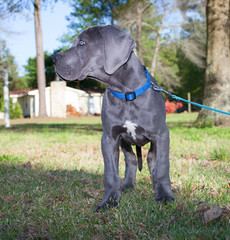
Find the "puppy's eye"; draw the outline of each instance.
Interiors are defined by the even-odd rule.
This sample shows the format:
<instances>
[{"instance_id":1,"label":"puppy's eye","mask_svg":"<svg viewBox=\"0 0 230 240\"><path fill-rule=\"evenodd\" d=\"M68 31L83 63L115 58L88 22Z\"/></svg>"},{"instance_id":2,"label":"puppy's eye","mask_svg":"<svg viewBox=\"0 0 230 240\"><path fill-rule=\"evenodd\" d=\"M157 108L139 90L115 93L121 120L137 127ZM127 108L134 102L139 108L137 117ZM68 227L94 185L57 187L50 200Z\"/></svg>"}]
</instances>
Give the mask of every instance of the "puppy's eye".
<instances>
[{"instance_id":1,"label":"puppy's eye","mask_svg":"<svg viewBox=\"0 0 230 240\"><path fill-rule=\"evenodd\" d=\"M80 39L79 43L81 46L85 45L85 41L81 40Z\"/></svg>"}]
</instances>

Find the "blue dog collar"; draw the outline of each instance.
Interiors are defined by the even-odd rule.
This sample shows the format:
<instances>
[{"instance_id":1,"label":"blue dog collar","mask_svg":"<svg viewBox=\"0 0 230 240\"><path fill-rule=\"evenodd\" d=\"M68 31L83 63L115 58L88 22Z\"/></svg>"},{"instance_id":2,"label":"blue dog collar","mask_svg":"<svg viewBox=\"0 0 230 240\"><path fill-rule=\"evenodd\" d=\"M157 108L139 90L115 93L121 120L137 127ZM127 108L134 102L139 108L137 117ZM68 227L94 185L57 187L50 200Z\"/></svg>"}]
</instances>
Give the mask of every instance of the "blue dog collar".
<instances>
[{"instance_id":1,"label":"blue dog collar","mask_svg":"<svg viewBox=\"0 0 230 240\"><path fill-rule=\"evenodd\" d=\"M151 86L152 85L150 81L150 77L149 73L145 67L144 67L145 68L144 70L147 77L146 83L141 87L132 92L121 93L119 92L114 91L109 88L110 91L115 97L126 100L127 101L132 101L136 99L136 97L140 95L149 89Z\"/></svg>"}]
</instances>

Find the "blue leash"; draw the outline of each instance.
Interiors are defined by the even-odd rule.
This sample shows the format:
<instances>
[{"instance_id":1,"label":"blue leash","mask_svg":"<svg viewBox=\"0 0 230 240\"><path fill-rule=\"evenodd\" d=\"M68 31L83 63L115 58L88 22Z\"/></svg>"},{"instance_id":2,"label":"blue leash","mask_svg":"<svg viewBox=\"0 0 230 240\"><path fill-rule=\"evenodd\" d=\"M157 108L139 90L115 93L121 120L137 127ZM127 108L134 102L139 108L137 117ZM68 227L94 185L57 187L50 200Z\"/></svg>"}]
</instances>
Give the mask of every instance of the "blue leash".
<instances>
[{"instance_id":1,"label":"blue leash","mask_svg":"<svg viewBox=\"0 0 230 240\"><path fill-rule=\"evenodd\" d=\"M161 88L156 86L156 85L152 83L152 89L153 89L157 91L162 91L169 95L173 98L177 100L178 100L188 103L195 105L201 108L203 108L214 111L220 113L228 115L230 115L230 113L226 112L216 109L208 107L204 105L203 105L193 102L187 100L172 94L169 92Z\"/></svg>"},{"instance_id":2,"label":"blue leash","mask_svg":"<svg viewBox=\"0 0 230 240\"><path fill-rule=\"evenodd\" d=\"M230 113L226 112L216 109L205 106L197 103L193 102L187 100L172 94L164 89L157 86L152 82L150 80L150 76L145 66L144 65L144 69L147 79L146 78L146 83L142 86L134 91L130 92L123 93L114 91L113 90L109 88L109 90L115 97L126 100L127 101L132 101L136 99L136 97L142 94L146 91L151 87L153 90L158 91L164 92L169 95L173 98L177 100L178 100L195 105L201 108L203 108L221 113L223 114L230 115Z\"/></svg>"}]
</instances>

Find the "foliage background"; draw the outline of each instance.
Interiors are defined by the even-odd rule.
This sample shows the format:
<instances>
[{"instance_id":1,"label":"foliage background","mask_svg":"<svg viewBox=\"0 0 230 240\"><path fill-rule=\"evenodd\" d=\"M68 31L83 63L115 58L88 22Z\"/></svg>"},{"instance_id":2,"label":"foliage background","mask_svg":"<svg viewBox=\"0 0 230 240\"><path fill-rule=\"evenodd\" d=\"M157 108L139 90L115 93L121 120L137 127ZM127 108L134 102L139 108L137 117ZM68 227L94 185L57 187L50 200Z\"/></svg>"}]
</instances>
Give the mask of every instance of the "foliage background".
<instances>
[{"instance_id":1,"label":"foliage background","mask_svg":"<svg viewBox=\"0 0 230 240\"><path fill-rule=\"evenodd\" d=\"M187 92L191 92L192 98L195 101L201 102L203 98L205 50L206 46L205 23L205 1L201 0L197 0L191 1L187 0L163 1L139 0L108 0L110 1L96 0L92 1L88 0L69 0L73 10L67 18L69 22L69 32L60 39L63 45L62 49L57 49L50 53L45 52L45 62L46 84L48 87L51 81L56 80L51 56L57 52L65 49L70 45L73 40L74 36L87 27L99 24L113 24L130 33L137 43L137 54L146 66L151 70L151 62L157 46L157 38L161 43L157 52L156 69L153 74L161 86L183 97L187 97ZM10 89L37 88L36 69L36 58L29 58L25 67L26 73L24 77L18 77L17 66L7 47L6 43L2 40L0 44L0 61L7 63L10 70ZM93 80L89 79L78 83L68 83L68 85L76 88L89 89L104 89L105 86ZM142 29L141 40L138 31L138 23L136 19L137 13L137 9L142 9L141 18ZM180 21L175 20L179 15L182 20ZM2 88L2 81L0 81L0 88ZM0 89L0 97L2 92ZM171 27L166 27L171 24Z\"/></svg>"}]
</instances>

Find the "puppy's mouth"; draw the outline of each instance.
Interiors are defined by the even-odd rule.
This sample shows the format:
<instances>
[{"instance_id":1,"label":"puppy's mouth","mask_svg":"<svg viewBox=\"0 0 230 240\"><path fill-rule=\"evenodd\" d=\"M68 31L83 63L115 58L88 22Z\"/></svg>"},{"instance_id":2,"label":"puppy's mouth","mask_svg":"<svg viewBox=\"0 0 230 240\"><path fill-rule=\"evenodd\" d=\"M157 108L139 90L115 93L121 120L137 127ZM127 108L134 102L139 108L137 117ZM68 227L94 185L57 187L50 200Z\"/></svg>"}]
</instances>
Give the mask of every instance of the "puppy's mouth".
<instances>
[{"instance_id":1,"label":"puppy's mouth","mask_svg":"<svg viewBox=\"0 0 230 240\"><path fill-rule=\"evenodd\" d=\"M55 69L55 71L59 79L63 81L69 81L69 80L65 78L62 76L61 77L61 73L60 75Z\"/></svg>"},{"instance_id":2,"label":"puppy's mouth","mask_svg":"<svg viewBox=\"0 0 230 240\"><path fill-rule=\"evenodd\" d=\"M72 74L60 73L55 66L55 71L58 76L61 80L68 81L72 81L70 82L77 81L81 81L85 79L87 77L83 75L85 74L81 74L81 76L77 77L72 76Z\"/></svg>"}]
</instances>

